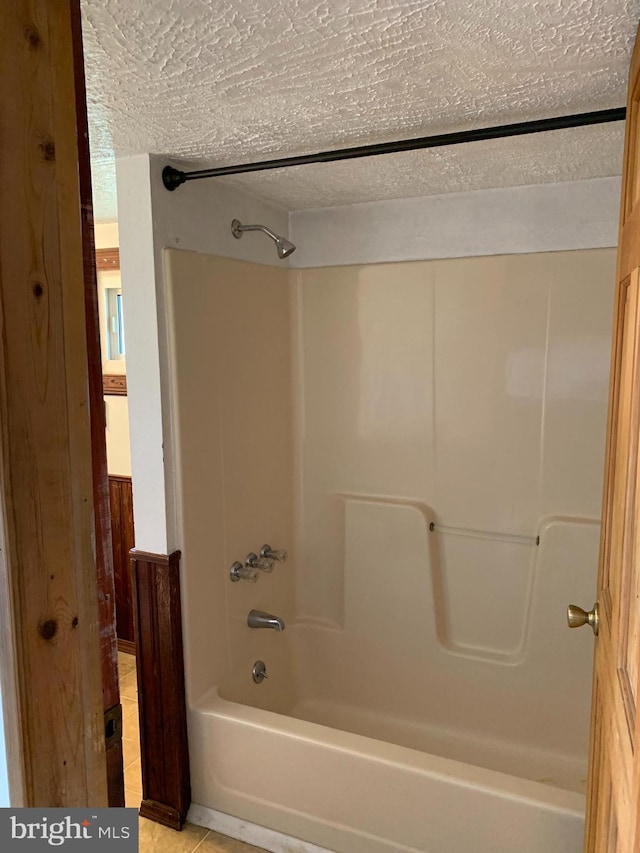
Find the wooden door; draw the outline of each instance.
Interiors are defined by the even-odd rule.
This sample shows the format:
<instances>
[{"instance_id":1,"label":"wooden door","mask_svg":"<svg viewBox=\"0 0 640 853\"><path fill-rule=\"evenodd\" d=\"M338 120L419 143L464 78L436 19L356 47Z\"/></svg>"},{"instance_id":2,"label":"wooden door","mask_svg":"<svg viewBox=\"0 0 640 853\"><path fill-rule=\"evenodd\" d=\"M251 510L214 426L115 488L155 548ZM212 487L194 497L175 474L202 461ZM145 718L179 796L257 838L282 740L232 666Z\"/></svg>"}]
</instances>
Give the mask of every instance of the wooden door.
<instances>
[{"instance_id":1,"label":"wooden door","mask_svg":"<svg viewBox=\"0 0 640 853\"><path fill-rule=\"evenodd\" d=\"M638 688L640 661L640 509L639 447L640 443L640 141L638 137L640 89L640 46L637 38L630 70L614 321L608 432L598 592L600 622L595 655L589 781L585 849L589 853L637 853L640 849L640 721Z\"/></svg>"}]
</instances>

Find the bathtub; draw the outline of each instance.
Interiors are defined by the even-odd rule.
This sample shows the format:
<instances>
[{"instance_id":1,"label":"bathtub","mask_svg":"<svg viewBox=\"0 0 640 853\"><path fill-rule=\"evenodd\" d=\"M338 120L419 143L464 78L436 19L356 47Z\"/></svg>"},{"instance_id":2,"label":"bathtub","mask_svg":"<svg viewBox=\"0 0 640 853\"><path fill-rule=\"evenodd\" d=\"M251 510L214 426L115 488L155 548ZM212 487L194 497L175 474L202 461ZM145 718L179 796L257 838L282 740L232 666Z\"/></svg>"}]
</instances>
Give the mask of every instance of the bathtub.
<instances>
[{"instance_id":1,"label":"bathtub","mask_svg":"<svg viewBox=\"0 0 640 853\"><path fill-rule=\"evenodd\" d=\"M579 853L582 849L588 731L588 704L571 706L570 698L590 683L591 645L587 637L567 630L562 606L577 590L585 596L594 580L598 530L596 521L554 518L540 525L540 546L533 549L533 582L528 591L528 627L521 646L510 657L457 648L438 641L436 620L424 620L425 642L412 642L422 603L412 595L416 582L396 589L393 612L404 614L407 635L398 621L391 632L382 615L389 609L390 587L366 588L366 572L375 556L369 553L361 562L362 575L354 561L345 591L350 618L337 628L304 619L293 620L283 633L244 630L248 644L233 671L189 706L193 803L201 810L192 817L199 822L212 809L340 853ZM252 682L251 665L260 658L266 661L270 679L258 685ZM379 631L363 630L358 613L369 620L378 613ZM383 534L371 549L384 555ZM404 527L401 542L411 541L411 529ZM308 848L275 846L273 850L298 851ZM414 513L415 535L419 535L420 513ZM427 613L437 609L429 598Z\"/></svg>"},{"instance_id":2,"label":"bathtub","mask_svg":"<svg viewBox=\"0 0 640 853\"><path fill-rule=\"evenodd\" d=\"M215 688L190 712L190 736L199 749L191 751L193 819L206 824L206 803L222 812L338 853L523 853L579 853L582 849L584 797L580 794L280 714L224 699ZM302 851L310 848L292 843L271 849Z\"/></svg>"}]
</instances>

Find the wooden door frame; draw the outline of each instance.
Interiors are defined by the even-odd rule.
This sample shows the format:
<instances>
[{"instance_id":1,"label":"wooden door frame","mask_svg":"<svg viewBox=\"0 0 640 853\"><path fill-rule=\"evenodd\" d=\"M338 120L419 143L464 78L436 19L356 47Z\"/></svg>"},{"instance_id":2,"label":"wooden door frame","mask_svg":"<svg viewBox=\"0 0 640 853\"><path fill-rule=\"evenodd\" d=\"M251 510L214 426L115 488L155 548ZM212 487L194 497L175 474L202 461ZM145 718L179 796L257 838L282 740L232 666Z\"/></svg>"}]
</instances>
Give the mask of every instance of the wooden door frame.
<instances>
[{"instance_id":1,"label":"wooden door frame","mask_svg":"<svg viewBox=\"0 0 640 853\"><path fill-rule=\"evenodd\" d=\"M0 64L2 158L0 164L0 539L0 671L12 806L89 806L122 805L122 767L109 504L86 107L79 0L13 0L6 8ZM136 604L143 617L136 638L144 648L137 681L150 691L142 726L143 754L143 812L178 829L185 819L190 798L178 567L179 553L168 556L136 554L133 561L141 583ZM105 746L105 710L114 729L116 743Z\"/></svg>"},{"instance_id":2,"label":"wooden door frame","mask_svg":"<svg viewBox=\"0 0 640 853\"><path fill-rule=\"evenodd\" d=\"M0 122L2 140L0 212L0 491L3 547L0 568L3 631L0 660L11 799L15 806L104 806L109 804L103 702L115 699L108 679L101 670L100 642L109 645L109 600L98 601L98 573L108 571L104 531L109 529L108 494L102 488L103 461L93 446L101 428L95 385L95 334L91 287L95 279L79 0L15 0L5 8L0 74L3 99ZM117 659L104 656L113 682Z\"/></svg>"}]
</instances>

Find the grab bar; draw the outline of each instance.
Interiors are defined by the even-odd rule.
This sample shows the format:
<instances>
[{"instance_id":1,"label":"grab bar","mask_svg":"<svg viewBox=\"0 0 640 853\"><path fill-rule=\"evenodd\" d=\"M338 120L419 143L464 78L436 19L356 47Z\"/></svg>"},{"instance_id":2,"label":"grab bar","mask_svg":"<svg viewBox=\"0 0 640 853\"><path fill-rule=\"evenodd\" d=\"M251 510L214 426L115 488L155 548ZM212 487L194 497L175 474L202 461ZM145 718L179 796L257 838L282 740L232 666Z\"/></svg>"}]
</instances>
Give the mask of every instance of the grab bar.
<instances>
[{"instance_id":1,"label":"grab bar","mask_svg":"<svg viewBox=\"0 0 640 853\"><path fill-rule=\"evenodd\" d=\"M429 531L464 537L493 540L509 542L515 544L532 545L539 546L540 542L540 536L529 536L481 530L476 529L441 525L431 522L429 525Z\"/></svg>"}]
</instances>

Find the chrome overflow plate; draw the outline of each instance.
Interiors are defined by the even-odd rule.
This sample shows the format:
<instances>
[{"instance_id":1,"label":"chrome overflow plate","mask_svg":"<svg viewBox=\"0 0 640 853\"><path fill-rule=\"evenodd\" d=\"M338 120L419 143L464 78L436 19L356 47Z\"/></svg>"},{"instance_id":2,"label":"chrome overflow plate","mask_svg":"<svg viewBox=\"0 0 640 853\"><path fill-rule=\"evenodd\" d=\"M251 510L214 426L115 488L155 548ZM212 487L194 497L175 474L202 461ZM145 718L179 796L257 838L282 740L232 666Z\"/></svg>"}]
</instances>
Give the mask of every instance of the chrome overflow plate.
<instances>
[{"instance_id":1,"label":"chrome overflow plate","mask_svg":"<svg viewBox=\"0 0 640 853\"><path fill-rule=\"evenodd\" d=\"M268 678L264 661L259 660L254 663L252 670L252 676L253 680L256 684L260 684L266 678Z\"/></svg>"}]
</instances>

